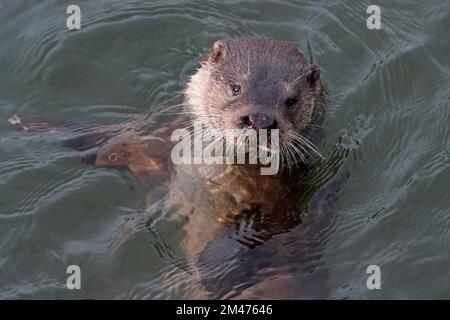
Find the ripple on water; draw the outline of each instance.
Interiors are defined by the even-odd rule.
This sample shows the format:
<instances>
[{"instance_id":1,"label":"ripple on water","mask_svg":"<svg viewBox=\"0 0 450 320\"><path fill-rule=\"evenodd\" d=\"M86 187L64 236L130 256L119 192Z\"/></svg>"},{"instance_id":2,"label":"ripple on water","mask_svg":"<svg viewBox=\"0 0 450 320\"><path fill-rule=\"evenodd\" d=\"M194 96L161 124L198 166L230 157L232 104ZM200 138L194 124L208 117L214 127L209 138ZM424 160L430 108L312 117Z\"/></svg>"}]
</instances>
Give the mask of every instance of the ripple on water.
<instances>
[{"instance_id":1,"label":"ripple on water","mask_svg":"<svg viewBox=\"0 0 450 320\"><path fill-rule=\"evenodd\" d=\"M442 296L448 286L448 271L449 205L448 188L450 159L449 136L448 42L440 30L448 25L448 7L442 0L423 6L419 3L399 2L383 12L383 31L367 32L365 25L367 1L356 5L350 1L284 1L222 2L192 2L171 1L159 4L137 1L82 4L83 28L78 33L65 30L65 8L43 0L30 9L23 4L9 11L0 39L11 43L11 47L0 48L3 73L1 99L8 111L47 113L63 118L81 117L120 124L158 106L181 104L179 92L196 66L197 57L206 55L213 41L219 38L259 35L291 40L302 48L310 41L315 60L321 67L332 92L332 126L328 133L342 137L340 141L332 141L326 159L314 176L310 192L332 178L338 168L354 160L349 182L345 189L339 220L333 233L322 235L327 247L326 256L337 298L365 296L365 267L370 263L381 263L385 281L394 289L382 292L405 298L434 286L434 295ZM98 288L99 297L146 298L200 297L201 287L191 267L179 250L176 227L157 206L145 213L134 207L144 197L128 191L126 178L118 174L79 166L77 153L57 147L55 141L46 136L32 137L2 131L0 178L0 231L2 235L0 265L8 280L1 285L0 296L5 298L41 294L51 298L64 282L50 275L48 268L56 275L72 260L85 261L91 277L102 278L94 286L112 288L110 293ZM278 270L267 268L259 276L277 277ZM27 264L37 265L35 274L25 268ZM17 253L30 256L25 264ZM8 88L15 89L16 97L10 98ZM5 50L11 50L14 59L4 55ZM239 291L246 281L232 288ZM20 23L20 32L12 31Z\"/></svg>"}]
</instances>

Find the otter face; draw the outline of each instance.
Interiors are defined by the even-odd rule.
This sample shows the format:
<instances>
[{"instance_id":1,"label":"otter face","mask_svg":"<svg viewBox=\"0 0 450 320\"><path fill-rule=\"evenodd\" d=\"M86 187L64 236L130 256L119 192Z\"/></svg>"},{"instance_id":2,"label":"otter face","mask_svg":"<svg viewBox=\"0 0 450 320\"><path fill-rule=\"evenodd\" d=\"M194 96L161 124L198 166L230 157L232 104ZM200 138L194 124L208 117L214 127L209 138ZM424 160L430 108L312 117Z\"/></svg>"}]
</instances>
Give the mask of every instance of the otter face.
<instances>
[{"instance_id":1,"label":"otter face","mask_svg":"<svg viewBox=\"0 0 450 320\"><path fill-rule=\"evenodd\" d=\"M213 49L209 56L201 62L201 67L191 79L187 87L186 94L187 103L197 117L208 127L221 130L250 128L257 129L280 129L280 145L291 144L310 122L316 96L320 88L320 71L317 66L309 64L303 55L291 44L274 40L254 38L233 40L221 40L214 43Z\"/></svg>"}]
</instances>

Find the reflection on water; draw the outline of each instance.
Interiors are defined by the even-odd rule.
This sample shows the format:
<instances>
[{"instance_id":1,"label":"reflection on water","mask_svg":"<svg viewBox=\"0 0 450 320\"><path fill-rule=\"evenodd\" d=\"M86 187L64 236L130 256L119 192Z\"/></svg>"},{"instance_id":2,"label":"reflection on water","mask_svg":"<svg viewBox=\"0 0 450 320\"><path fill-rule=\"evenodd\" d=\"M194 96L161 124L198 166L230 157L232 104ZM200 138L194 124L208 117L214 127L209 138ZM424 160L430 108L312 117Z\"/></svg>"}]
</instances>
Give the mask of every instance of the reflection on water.
<instances>
[{"instance_id":1,"label":"reflection on water","mask_svg":"<svg viewBox=\"0 0 450 320\"><path fill-rule=\"evenodd\" d=\"M449 234L450 122L449 57L449 5L444 0L421 3L387 2L382 4L382 31L370 31L365 26L367 0L356 5L351 1L287 1L234 1L223 4L218 1L172 1L157 3L142 1L81 1L82 27L81 31L68 31L65 25L67 3L17 1L1 4L0 61L0 249L0 298L199 298L204 287L221 297L265 295L264 289L276 287L290 297L363 298L449 298ZM130 172L87 166L79 160L90 153L61 147L71 135L25 134L10 127L6 120L13 115L33 114L53 119L89 123L117 124L128 123L147 113L177 107L182 101L182 91L199 58L207 53L214 39L255 35L291 41L304 53L308 53L308 43L330 91L329 111L324 129L325 141L319 148L326 158L310 171L308 183L298 190L297 213L306 220L288 232L273 235L265 244L243 250L232 237L258 238L248 219L239 219L200 255L196 266L192 266L181 247L182 223L173 220L162 200L168 190L163 185L147 195ZM83 272L82 291L70 291L65 288L67 265L78 264ZM308 232L306 221L329 210L336 216L322 232ZM368 290L366 269L369 264L379 264L382 274L382 290ZM328 192L348 172L350 177L341 190L339 201L316 201ZM305 284L304 290L288 287L293 279ZM225 262L220 273L215 268L219 262ZM323 203L335 203L334 207L324 208Z\"/></svg>"}]
</instances>

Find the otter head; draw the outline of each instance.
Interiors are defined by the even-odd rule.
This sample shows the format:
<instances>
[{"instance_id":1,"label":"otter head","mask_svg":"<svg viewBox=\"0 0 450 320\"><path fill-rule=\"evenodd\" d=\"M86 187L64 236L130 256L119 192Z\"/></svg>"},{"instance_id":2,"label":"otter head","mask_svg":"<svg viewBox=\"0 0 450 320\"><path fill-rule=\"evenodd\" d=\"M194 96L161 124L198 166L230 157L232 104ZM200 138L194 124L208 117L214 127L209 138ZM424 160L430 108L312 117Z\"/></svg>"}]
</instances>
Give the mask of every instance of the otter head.
<instances>
[{"instance_id":1,"label":"otter head","mask_svg":"<svg viewBox=\"0 0 450 320\"><path fill-rule=\"evenodd\" d=\"M314 100L320 88L320 69L315 65L309 64L303 55L291 44L284 42L266 39L254 38L246 38L235 40L220 40L215 42L211 52L208 57L200 61L201 66L196 74L191 77L186 90L186 101L197 118L202 121L205 126L219 130L248 128L259 129L279 129L281 146L292 143L298 133L305 129L312 116L314 105Z\"/></svg>"}]
</instances>

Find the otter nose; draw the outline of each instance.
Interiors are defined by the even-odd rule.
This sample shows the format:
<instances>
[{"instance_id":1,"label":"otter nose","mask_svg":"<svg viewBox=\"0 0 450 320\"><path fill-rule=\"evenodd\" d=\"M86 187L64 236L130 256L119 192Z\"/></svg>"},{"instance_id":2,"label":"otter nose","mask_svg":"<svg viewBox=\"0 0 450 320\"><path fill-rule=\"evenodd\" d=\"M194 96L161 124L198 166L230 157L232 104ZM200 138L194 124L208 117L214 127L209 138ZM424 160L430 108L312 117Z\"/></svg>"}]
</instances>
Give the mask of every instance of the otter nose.
<instances>
[{"instance_id":1,"label":"otter nose","mask_svg":"<svg viewBox=\"0 0 450 320\"><path fill-rule=\"evenodd\" d=\"M241 118L242 123L248 127L250 127L256 129L273 129L277 128L277 124L275 120L271 117L265 114L251 114L249 115Z\"/></svg>"}]
</instances>

